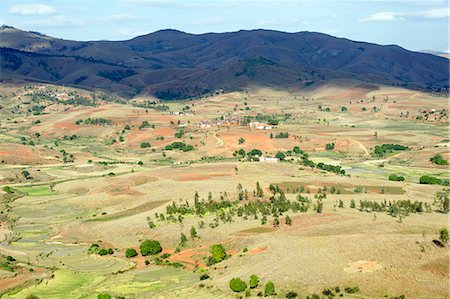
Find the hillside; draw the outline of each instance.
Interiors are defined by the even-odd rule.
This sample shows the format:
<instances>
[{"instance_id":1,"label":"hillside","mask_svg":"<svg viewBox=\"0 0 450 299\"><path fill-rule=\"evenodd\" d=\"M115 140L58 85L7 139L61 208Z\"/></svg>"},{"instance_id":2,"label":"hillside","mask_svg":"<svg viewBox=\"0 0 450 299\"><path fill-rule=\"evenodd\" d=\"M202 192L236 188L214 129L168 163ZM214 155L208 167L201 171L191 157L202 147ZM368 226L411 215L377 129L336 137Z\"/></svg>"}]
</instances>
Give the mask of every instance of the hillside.
<instances>
[{"instance_id":1,"label":"hillside","mask_svg":"<svg viewBox=\"0 0 450 299\"><path fill-rule=\"evenodd\" d=\"M34 32L27 32L3 25L0 31L1 81L16 82L33 81L78 86L88 89L98 89L116 92L128 96L144 93L150 93L162 99L173 99L191 97L212 92L217 89L228 91L238 90L252 85L300 89L309 85L317 86L334 79L354 79L374 83L399 86L416 89L442 91L448 90L449 60L434 55L409 51L397 46L383 46L334 37L319 33L307 32L289 33L265 30L256 30L225 33L190 34L174 30L163 30L124 41L97 41L81 42L58 39Z\"/></svg>"}]
</instances>

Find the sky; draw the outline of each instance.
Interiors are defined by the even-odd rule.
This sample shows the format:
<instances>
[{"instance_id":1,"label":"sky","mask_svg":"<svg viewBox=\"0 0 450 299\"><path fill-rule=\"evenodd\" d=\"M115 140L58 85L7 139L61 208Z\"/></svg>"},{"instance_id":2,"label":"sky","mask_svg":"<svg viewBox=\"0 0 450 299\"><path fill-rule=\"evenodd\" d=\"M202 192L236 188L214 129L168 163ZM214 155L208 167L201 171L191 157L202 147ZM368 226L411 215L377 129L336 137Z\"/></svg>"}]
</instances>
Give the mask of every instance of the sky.
<instances>
[{"instance_id":1,"label":"sky","mask_svg":"<svg viewBox=\"0 0 450 299\"><path fill-rule=\"evenodd\" d=\"M320 32L359 41L371 42L384 45L395 44L414 51L431 50L449 52L449 0L418 0L414 1L400 0L354 0L350 1L330 0L186 0L82 0L75 1L65 0L1 0L0 7L1 11L0 23L24 30L40 32L55 37L76 40L124 40L163 29L175 29L190 33L223 32L254 29L271 29L289 32L310 31Z\"/></svg>"}]
</instances>

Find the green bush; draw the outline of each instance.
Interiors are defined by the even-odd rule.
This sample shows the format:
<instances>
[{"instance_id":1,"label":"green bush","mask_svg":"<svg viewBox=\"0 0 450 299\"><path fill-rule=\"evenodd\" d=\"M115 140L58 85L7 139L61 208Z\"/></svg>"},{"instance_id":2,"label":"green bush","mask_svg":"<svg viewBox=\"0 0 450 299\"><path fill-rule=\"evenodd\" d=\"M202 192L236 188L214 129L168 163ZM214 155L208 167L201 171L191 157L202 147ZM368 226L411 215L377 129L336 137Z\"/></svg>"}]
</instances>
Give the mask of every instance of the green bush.
<instances>
[{"instance_id":1,"label":"green bush","mask_svg":"<svg viewBox=\"0 0 450 299\"><path fill-rule=\"evenodd\" d=\"M447 186L449 185L449 181L447 180L439 179L431 176L425 175L423 176L421 176L419 181L421 185L422 184L430 184L443 185Z\"/></svg>"},{"instance_id":2,"label":"green bush","mask_svg":"<svg viewBox=\"0 0 450 299\"><path fill-rule=\"evenodd\" d=\"M389 180L392 181L403 181L406 179L402 176L397 175L395 174L391 174L393 175L389 175Z\"/></svg>"},{"instance_id":3,"label":"green bush","mask_svg":"<svg viewBox=\"0 0 450 299\"><path fill-rule=\"evenodd\" d=\"M264 290L264 295L267 296L271 296L276 295L276 293L274 283L269 281L269 282L266 283Z\"/></svg>"},{"instance_id":4,"label":"green bush","mask_svg":"<svg viewBox=\"0 0 450 299\"><path fill-rule=\"evenodd\" d=\"M440 240L442 244L446 245L449 241L449 233L447 228L443 228L439 230L439 240Z\"/></svg>"},{"instance_id":5,"label":"green bush","mask_svg":"<svg viewBox=\"0 0 450 299\"><path fill-rule=\"evenodd\" d=\"M222 244L215 244L211 247L210 251L211 255L208 260L208 264L211 265L222 261L227 257L226 253L225 248Z\"/></svg>"},{"instance_id":6,"label":"green bush","mask_svg":"<svg viewBox=\"0 0 450 299\"><path fill-rule=\"evenodd\" d=\"M109 254L108 253L107 249L103 249L105 248L101 249L98 251L98 253L101 257L102 256Z\"/></svg>"},{"instance_id":7,"label":"green bush","mask_svg":"<svg viewBox=\"0 0 450 299\"><path fill-rule=\"evenodd\" d=\"M255 275L251 275L249 285L250 288L252 289L257 287L259 283L259 277Z\"/></svg>"},{"instance_id":8,"label":"green bush","mask_svg":"<svg viewBox=\"0 0 450 299\"><path fill-rule=\"evenodd\" d=\"M126 250L125 256L128 258L134 257L138 255L137 251L135 249L131 248L130 248Z\"/></svg>"},{"instance_id":9,"label":"green bush","mask_svg":"<svg viewBox=\"0 0 450 299\"><path fill-rule=\"evenodd\" d=\"M147 240L140 244L140 250L142 255L145 256L149 254L151 254L153 255L158 253L162 251L162 248L159 242L155 240Z\"/></svg>"},{"instance_id":10,"label":"green bush","mask_svg":"<svg viewBox=\"0 0 450 299\"><path fill-rule=\"evenodd\" d=\"M107 294L98 294L97 297L97 299L111 299L111 295Z\"/></svg>"},{"instance_id":11,"label":"green bush","mask_svg":"<svg viewBox=\"0 0 450 299\"><path fill-rule=\"evenodd\" d=\"M289 291L286 295L285 297L288 299L294 299L298 297L298 294L297 293L293 291Z\"/></svg>"},{"instance_id":12,"label":"green bush","mask_svg":"<svg viewBox=\"0 0 450 299\"><path fill-rule=\"evenodd\" d=\"M247 285L244 281L239 278L234 278L230 280L229 285L232 291L233 290L235 292L242 292L246 290L247 286Z\"/></svg>"},{"instance_id":13,"label":"green bush","mask_svg":"<svg viewBox=\"0 0 450 299\"><path fill-rule=\"evenodd\" d=\"M437 154L431 158L430 159L431 162L438 165L448 165L448 161L444 159L441 155Z\"/></svg>"},{"instance_id":14,"label":"green bush","mask_svg":"<svg viewBox=\"0 0 450 299\"><path fill-rule=\"evenodd\" d=\"M151 147L150 143L148 142L142 142L140 145L141 148L147 148Z\"/></svg>"},{"instance_id":15,"label":"green bush","mask_svg":"<svg viewBox=\"0 0 450 299\"><path fill-rule=\"evenodd\" d=\"M350 294L356 293L359 292L360 288L359 290L359 287L355 286L356 287L347 287L345 288L345 292L349 293Z\"/></svg>"}]
</instances>

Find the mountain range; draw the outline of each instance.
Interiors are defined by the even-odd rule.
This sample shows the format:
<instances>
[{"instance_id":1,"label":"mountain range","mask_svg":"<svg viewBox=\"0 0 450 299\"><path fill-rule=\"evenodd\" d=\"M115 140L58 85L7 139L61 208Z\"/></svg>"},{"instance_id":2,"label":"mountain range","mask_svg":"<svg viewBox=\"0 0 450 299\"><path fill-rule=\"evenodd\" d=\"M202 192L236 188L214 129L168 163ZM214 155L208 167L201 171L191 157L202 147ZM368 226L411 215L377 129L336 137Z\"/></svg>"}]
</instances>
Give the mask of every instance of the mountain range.
<instances>
[{"instance_id":1,"label":"mountain range","mask_svg":"<svg viewBox=\"0 0 450 299\"><path fill-rule=\"evenodd\" d=\"M246 30L224 33L191 34L175 30L162 30L123 41L74 41L55 38L36 32L23 31L9 26L2 26L0 30L1 82L21 83L26 82L41 82L81 87L86 89L113 92L129 97L141 94L151 94L161 99L176 99L193 97L209 93L219 89L231 91L253 86L282 87L300 89L309 86L319 86L334 79L349 79L372 83L398 86L429 91L449 91L449 60L435 55L410 51L395 45L381 45L354 41L314 32L289 33L269 30Z\"/></svg>"}]
</instances>

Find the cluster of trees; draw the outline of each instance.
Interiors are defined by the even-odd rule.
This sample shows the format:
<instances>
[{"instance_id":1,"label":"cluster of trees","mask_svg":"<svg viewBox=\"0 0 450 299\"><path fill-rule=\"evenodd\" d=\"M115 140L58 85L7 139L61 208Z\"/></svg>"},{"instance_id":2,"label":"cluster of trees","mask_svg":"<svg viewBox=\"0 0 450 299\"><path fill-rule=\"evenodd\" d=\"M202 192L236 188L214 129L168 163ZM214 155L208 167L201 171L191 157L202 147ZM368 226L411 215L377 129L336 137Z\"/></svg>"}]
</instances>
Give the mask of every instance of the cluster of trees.
<instances>
[{"instance_id":1,"label":"cluster of trees","mask_svg":"<svg viewBox=\"0 0 450 299\"><path fill-rule=\"evenodd\" d=\"M317 299L328 298L330 299L335 297L336 296L342 297L344 296L344 292L348 294L354 294L359 292L360 290L358 286L350 287L345 287L343 291L339 286L335 286L337 287L328 288L324 288L322 292L322 296L315 294L309 295L305 298L308 299ZM296 298L296 296L294 297L289 297L292 298Z\"/></svg>"},{"instance_id":2,"label":"cluster of trees","mask_svg":"<svg viewBox=\"0 0 450 299\"><path fill-rule=\"evenodd\" d=\"M301 157L303 165L306 166L313 168L317 167L318 168L326 171L335 173L340 175L344 175L346 174L345 170L341 168L342 167L338 165L334 166L336 165L325 164L321 162L316 165L313 161L309 159L309 155L305 153L303 153L302 157Z\"/></svg>"},{"instance_id":3,"label":"cluster of trees","mask_svg":"<svg viewBox=\"0 0 450 299\"><path fill-rule=\"evenodd\" d=\"M252 149L251 151L247 152L246 153L244 149L238 149L240 150L236 150L233 154L233 156L243 158L248 157L246 158L250 161L252 161L262 156L262 151L258 149Z\"/></svg>"},{"instance_id":4,"label":"cluster of trees","mask_svg":"<svg viewBox=\"0 0 450 299\"><path fill-rule=\"evenodd\" d=\"M162 247L159 241L155 240L144 240L140 245L139 249L142 256L152 255L156 255L162 251ZM133 248L128 248L125 253L126 258L130 258L138 255L137 251Z\"/></svg>"},{"instance_id":5,"label":"cluster of trees","mask_svg":"<svg viewBox=\"0 0 450 299\"><path fill-rule=\"evenodd\" d=\"M420 184L424 184L439 185L449 186L449 180L443 179L441 179L434 177L426 175L424 175L420 177L419 182Z\"/></svg>"},{"instance_id":6,"label":"cluster of trees","mask_svg":"<svg viewBox=\"0 0 450 299\"><path fill-rule=\"evenodd\" d=\"M243 292L247 290L246 294L246 298L247 297L251 296L251 291L247 289L247 283L243 280L240 278L232 278L229 283L229 286L232 291L238 293ZM266 296L274 296L276 295L276 291L274 283L270 281L269 281L265 284L264 289L264 295L262 291L257 294L259 297ZM259 283L259 277L255 275L251 275L249 282L249 287L250 289L254 289L258 287ZM296 298L294 297L289 297L292 298Z\"/></svg>"},{"instance_id":7,"label":"cluster of trees","mask_svg":"<svg viewBox=\"0 0 450 299\"><path fill-rule=\"evenodd\" d=\"M271 195L269 200L265 200L263 190L257 182L256 190L253 191L253 198L258 200L249 200L249 195L247 190L243 190L242 186L238 185L238 198L234 200L230 200L226 193L220 197L220 200L213 200L211 194L208 195L208 200L200 199L197 192L194 197L194 204L192 207L187 200L178 204L174 202L166 207L166 214L160 214L156 217L161 221L182 222L185 215L196 215L201 217L207 214L215 214L214 221L208 225L212 228L218 227L220 220L224 223L231 223L235 216L243 218L244 220L253 219L261 219L261 225L267 224L269 215L275 219L289 211L296 212L307 212L311 201L304 197L300 196L296 200L292 201L287 199L283 191L277 186L271 185ZM291 226L292 219L286 216L286 223Z\"/></svg>"},{"instance_id":8,"label":"cluster of trees","mask_svg":"<svg viewBox=\"0 0 450 299\"><path fill-rule=\"evenodd\" d=\"M101 125L106 126L111 125L113 124L111 120L103 118L88 118L83 120L81 119L77 120L75 123L76 125L80 125L83 123L87 125Z\"/></svg>"},{"instance_id":9,"label":"cluster of trees","mask_svg":"<svg viewBox=\"0 0 450 299\"><path fill-rule=\"evenodd\" d=\"M375 148L373 152L373 155L379 157L383 157L387 154L392 153L395 151L404 151L409 149L409 147L400 145L398 144L384 144L380 146L379 145L375 146Z\"/></svg>"},{"instance_id":10,"label":"cluster of trees","mask_svg":"<svg viewBox=\"0 0 450 299\"><path fill-rule=\"evenodd\" d=\"M174 142L171 144L166 146L165 149L168 150L178 149L184 152L190 151L194 149L194 147L183 142Z\"/></svg>"},{"instance_id":11,"label":"cluster of trees","mask_svg":"<svg viewBox=\"0 0 450 299\"><path fill-rule=\"evenodd\" d=\"M316 163L318 164L316 165L318 169L324 170L328 172L332 172L337 174L344 175L346 174L345 170L340 167L342 166L336 165L325 164L321 162L320 163Z\"/></svg>"},{"instance_id":12,"label":"cluster of trees","mask_svg":"<svg viewBox=\"0 0 450 299\"><path fill-rule=\"evenodd\" d=\"M287 138L289 137L289 133L287 132L280 132L280 133L273 135L271 132L270 137L271 138Z\"/></svg>"},{"instance_id":13,"label":"cluster of trees","mask_svg":"<svg viewBox=\"0 0 450 299\"><path fill-rule=\"evenodd\" d=\"M436 154L436 155L431 158L430 157L430 162L431 162L438 165L448 165L448 161L443 158L440 154Z\"/></svg>"},{"instance_id":14,"label":"cluster of trees","mask_svg":"<svg viewBox=\"0 0 450 299\"><path fill-rule=\"evenodd\" d=\"M416 213L428 212L428 213L432 211L431 204L419 201L401 200L389 202L385 200L381 202L366 200L360 200L359 205L359 210L367 212L385 212L389 215L393 217L402 216L406 216L411 213L415 214Z\"/></svg>"},{"instance_id":15,"label":"cluster of trees","mask_svg":"<svg viewBox=\"0 0 450 299\"><path fill-rule=\"evenodd\" d=\"M148 121L143 121L139 127L139 129L149 128L152 127L150 128L155 128L155 125L151 125Z\"/></svg>"},{"instance_id":16,"label":"cluster of trees","mask_svg":"<svg viewBox=\"0 0 450 299\"><path fill-rule=\"evenodd\" d=\"M99 243L92 243L88 250L89 255L90 254L97 254L101 256L108 255L112 255L114 252L115 251L111 248L101 248Z\"/></svg>"}]
</instances>

